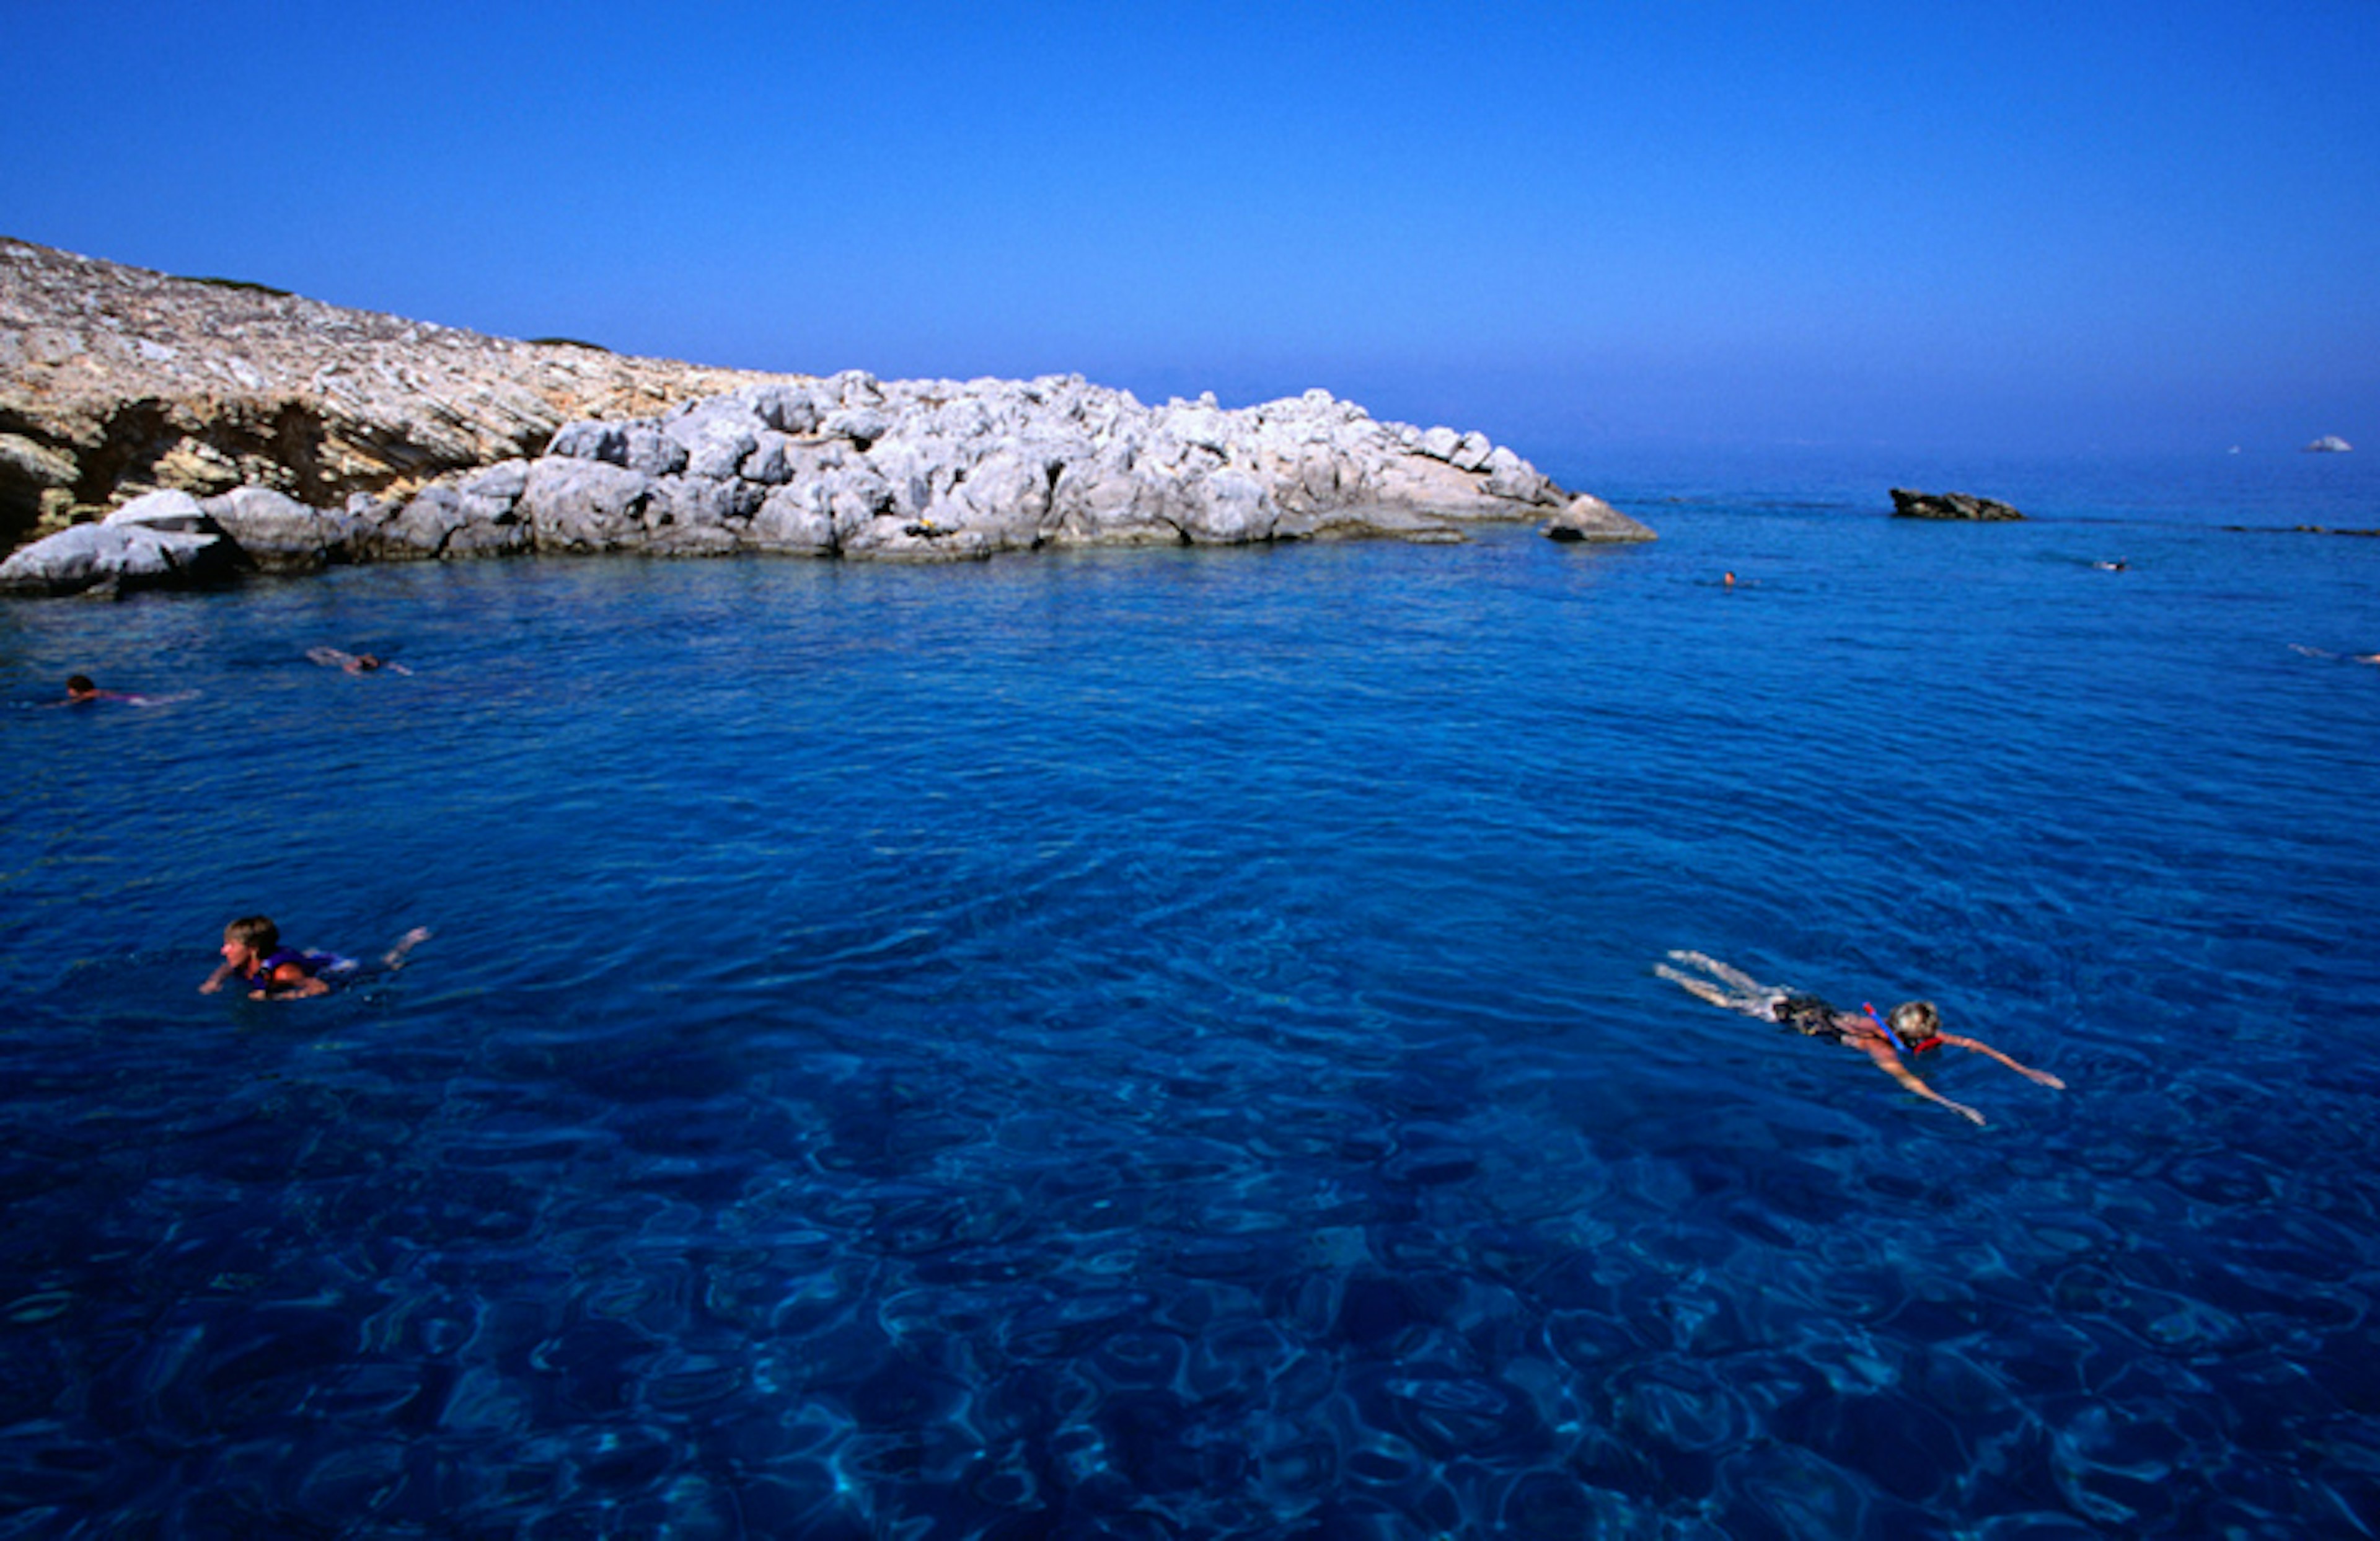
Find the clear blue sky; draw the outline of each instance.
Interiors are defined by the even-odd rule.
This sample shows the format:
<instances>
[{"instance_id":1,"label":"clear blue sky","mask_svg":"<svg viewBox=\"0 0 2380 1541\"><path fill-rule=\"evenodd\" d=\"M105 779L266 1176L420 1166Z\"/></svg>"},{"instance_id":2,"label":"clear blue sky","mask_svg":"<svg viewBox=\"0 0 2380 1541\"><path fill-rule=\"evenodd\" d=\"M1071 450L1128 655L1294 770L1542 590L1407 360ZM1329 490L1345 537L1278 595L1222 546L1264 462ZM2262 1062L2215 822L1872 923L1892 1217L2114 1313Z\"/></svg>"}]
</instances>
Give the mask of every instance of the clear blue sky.
<instances>
[{"instance_id":1,"label":"clear blue sky","mask_svg":"<svg viewBox=\"0 0 2380 1541\"><path fill-rule=\"evenodd\" d=\"M2380 454L2380 0L1868 4L297 4L0 0L0 232L146 268L256 280L327 300L516 336L578 336L619 349L773 370L967 377L1076 371L1154 399L1211 388L1232 405L1321 385L1392 418L1481 428L1529 453L1608 443L1825 444L1959 449L2288 447L2336 431Z\"/></svg>"}]
</instances>

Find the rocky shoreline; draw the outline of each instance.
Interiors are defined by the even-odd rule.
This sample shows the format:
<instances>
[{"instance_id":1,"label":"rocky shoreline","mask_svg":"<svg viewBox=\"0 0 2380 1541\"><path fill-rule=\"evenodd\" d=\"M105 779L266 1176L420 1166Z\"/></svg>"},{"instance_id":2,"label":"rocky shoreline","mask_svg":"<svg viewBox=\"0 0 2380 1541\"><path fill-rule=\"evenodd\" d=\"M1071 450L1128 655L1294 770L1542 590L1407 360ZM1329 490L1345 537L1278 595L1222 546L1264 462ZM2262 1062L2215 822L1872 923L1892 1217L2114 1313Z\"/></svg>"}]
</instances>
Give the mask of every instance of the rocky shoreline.
<instances>
[{"instance_id":1,"label":"rocky shoreline","mask_svg":"<svg viewBox=\"0 0 2380 1541\"><path fill-rule=\"evenodd\" d=\"M1062 546L1245 543L1340 537L1452 540L1472 523L1530 521L1560 539L1630 541L1653 533L1595 498L1569 492L1482 434L1383 422L1324 392L1231 410L1208 397L1151 406L1076 376L961 382L762 375L610 355L579 344L516 342L334 307L233 283L178 279L0 239L0 537L18 549L0 566L0 589L45 594L212 583L249 571L296 571L348 563L604 551L684 556L762 552L897 561L950 561Z\"/></svg>"}]
</instances>

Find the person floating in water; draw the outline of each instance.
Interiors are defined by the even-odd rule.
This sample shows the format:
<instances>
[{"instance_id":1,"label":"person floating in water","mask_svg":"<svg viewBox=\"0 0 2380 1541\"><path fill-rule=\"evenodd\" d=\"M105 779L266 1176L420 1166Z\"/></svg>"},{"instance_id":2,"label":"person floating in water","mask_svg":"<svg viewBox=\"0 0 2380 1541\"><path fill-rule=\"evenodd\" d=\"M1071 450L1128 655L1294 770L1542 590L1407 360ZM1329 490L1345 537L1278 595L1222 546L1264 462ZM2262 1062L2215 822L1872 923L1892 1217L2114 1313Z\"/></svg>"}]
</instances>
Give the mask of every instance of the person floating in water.
<instances>
[{"instance_id":1,"label":"person floating in water","mask_svg":"<svg viewBox=\"0 0 2380 1541\"><path fill-rule=\"evenodd\" d=\"M354 977L361 967L357 961L334 953L308 952L283 946L276 924L263 915L237 917L226 927L221 950L222 963L199 988L202 993L215 993L236 977L247 984L250 999L301 998L328 994L334 978ZM382 960L380 967L392 973L403 967L409 952L432 934L427 928L415 928L398 939Z\"/></svg>"},{"instance_id":2,"label":"person floating in water","mask_svg":"<svg viewBox=\"0 0 2380 1541\"><path fill-rule=\"evenodd\" d=\"M1871 1004L1859 1013L1837 1010L1816 997L1761 984L1742 972L1695 951L1672 951L1668 957L1700 971L1693 975L1665 964L1656 965L1655 972L1710 1003L1783 1025L1804 1035L1847 1044L1866 1053L1880 1069L1915 1095L1956 1111L1980 1126L1986 1122L1980 1111L1939 1095L1917 1077L1905 1062L1947 1045L1980 1053L2045 1086L2063 1090L2066 1083L2054 1075L2029 1068L1980 1040L1943 1032L1936 1005L1923 1001L1903 1002L1881 1016Z\"/></svg>"},{"instance_id":3,"label":"person floating in water","mask_svg":"<svg viewBox=\"0 0 2380 1541\"><path fill-rule=\"evenodd\" d=\"M307 655L310 661L322 665L339 668L349 674L360 674L385 670L391 673L409 675L412 672L402 664L383 660L370 652L352 654L325 646L310 649Z\"/></svg>"},{"instance_id":4,"label":"person floating in water","mask_svg":"<svg viewBox=\"0 0 2380 1541\"><path fill-rule=\"evenodd\" d=\"M2380 653L2358 655L2338 653L2292 643L2291 649L2304 656L2371 665L2380 665Z\"/></svg>"},{"instance_id":5,"label":"person floating in water","mask_svg":"<svg viewBox=\"0 0 2380 1541\"><path fill-rule=\"evenodd\" d=\"M141 707L152 703L140 696L100 688L88 675L77 673L69 676L66 682L66 698L52 704L59 706L75 706L108 702L119 702Z\"/></svg>"}]
</instances>

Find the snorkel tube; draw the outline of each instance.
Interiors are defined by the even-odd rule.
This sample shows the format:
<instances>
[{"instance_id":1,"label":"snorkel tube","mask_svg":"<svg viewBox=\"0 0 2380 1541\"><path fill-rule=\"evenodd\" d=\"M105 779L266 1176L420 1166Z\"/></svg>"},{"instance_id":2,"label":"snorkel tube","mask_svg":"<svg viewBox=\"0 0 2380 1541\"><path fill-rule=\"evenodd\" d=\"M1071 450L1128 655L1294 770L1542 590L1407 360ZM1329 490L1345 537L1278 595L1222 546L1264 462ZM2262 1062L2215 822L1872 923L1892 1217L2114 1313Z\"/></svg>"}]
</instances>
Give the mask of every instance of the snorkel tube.
<instances>
[{"instance_id":1,"label":"snorkel tube","mask_svg":"<svg viewBox=\"0 0 2380 1541\"><path fill-rule=\"evenodd\" d=\"M1879 1013L1871 1002L1863 1002L1864 1010L1871 1021L1896 1049L1905 1055L1913 1052L1909 1046Z\"/></svg>"}]
</instances>

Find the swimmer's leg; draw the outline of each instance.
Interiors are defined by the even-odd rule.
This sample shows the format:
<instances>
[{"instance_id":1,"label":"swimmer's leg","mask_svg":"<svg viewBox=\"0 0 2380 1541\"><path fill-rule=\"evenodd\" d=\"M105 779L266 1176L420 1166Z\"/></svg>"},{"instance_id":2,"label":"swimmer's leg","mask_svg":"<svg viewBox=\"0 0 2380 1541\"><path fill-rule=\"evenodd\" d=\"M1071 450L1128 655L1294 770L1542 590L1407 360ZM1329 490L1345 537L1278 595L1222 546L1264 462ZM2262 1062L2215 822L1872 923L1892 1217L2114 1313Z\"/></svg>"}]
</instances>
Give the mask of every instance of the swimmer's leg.
<instances>
[{"instance_id":1,"label":"swimmer's leg","mask_svg":"<svg viewBox=\"0 0 2380 1541\"><path fill-rule=\"evenodd\" d=\"M1733 1009L1732 1000L1718 987L1706 980L1686 975L1664 964L1655 965L1654 972L1657 976L1675 983L1706 1002L1729 1009Z\"/></svg>"},{"instance_id":2,"label":"swimmer's leg","mask_svg":"<svg viewBox=\"0 0 2380 1541\"><path fill-rule=\"evenodd\" d=\"M1766 1015L1766 997L1731 992L1710 981L1685 974L1666 965L1656 965L1654 971L1657 976L1677 984L1701 1000L1723 1009L1758 1015Z\"/></svg>"},{"instance_id":3,"label":"swimmer's leg","mask_svg":"<svg viewBox=\"0 0 2380 1541\"><path fill-rule=\"evenodd\" d=\"M416 927L398 938L382 960L382 967L391 972L396 971L404 966L407 956L412 949L430 939L434 933L429 928Z\"/></svg>"},{"instance_id":4,"label":"swimmer's leg","mask_svg":"<svg viewBox=\"0 0 2380 1541\"><path fill-rule=\"evenodd\" d=\"M1763 985L1742 971L1699 952L1689 950L1674 950L1668 955L1673 959L1698 966L1742 992L1759 994L1772 993L1770 988Z\"/></svg>"}]
</instances>

